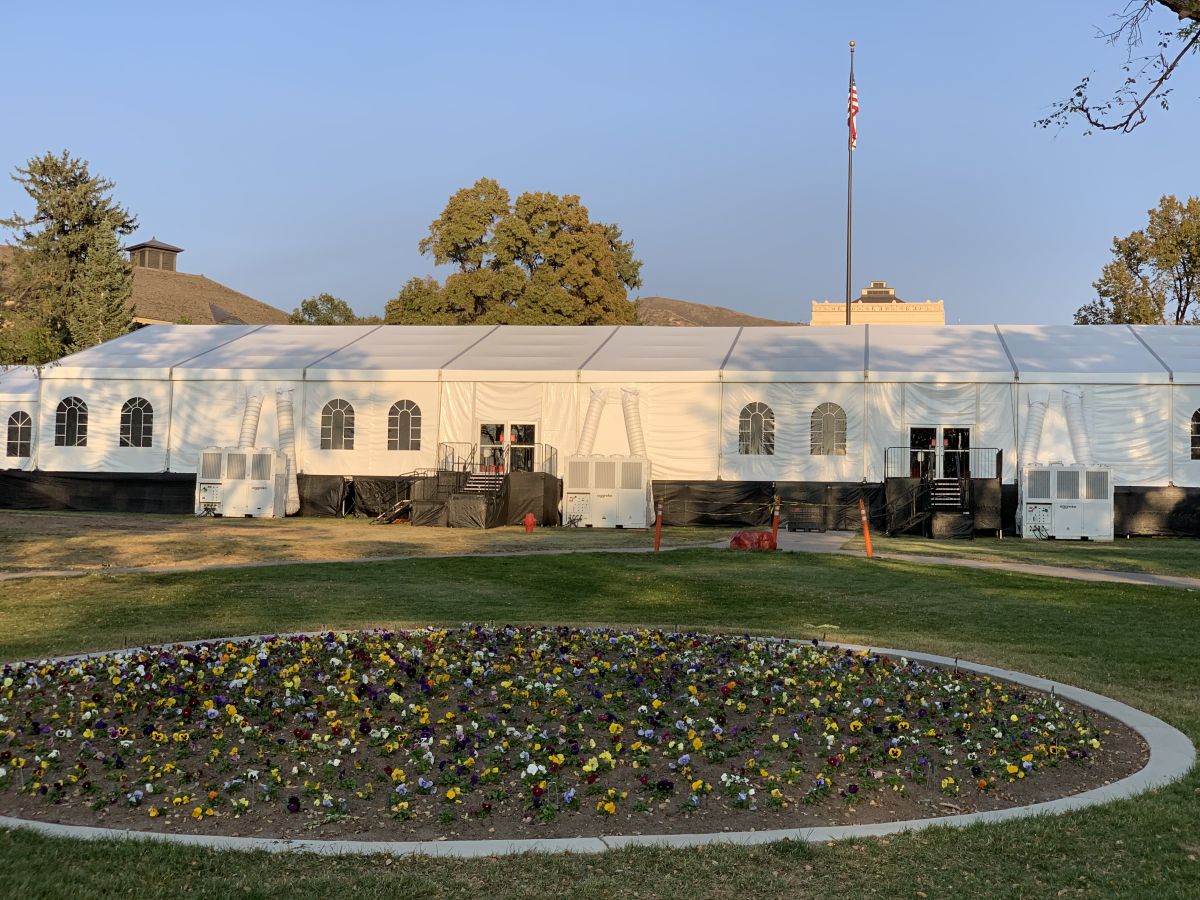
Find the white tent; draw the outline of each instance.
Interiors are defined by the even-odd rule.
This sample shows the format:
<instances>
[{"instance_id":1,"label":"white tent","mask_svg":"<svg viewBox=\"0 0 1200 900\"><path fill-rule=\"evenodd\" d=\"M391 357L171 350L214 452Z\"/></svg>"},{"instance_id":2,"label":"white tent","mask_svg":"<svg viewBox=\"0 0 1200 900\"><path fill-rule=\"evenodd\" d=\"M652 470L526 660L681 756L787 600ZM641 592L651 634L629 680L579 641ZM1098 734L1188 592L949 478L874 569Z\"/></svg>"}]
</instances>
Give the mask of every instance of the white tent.
<instances>
[{"instance_id":1,"label":"white tent","mask_svg":"<svg viewBox=\"0 0 1200 900\"><path fill-rule=\"evenodd\" d=\"M585 415L594 397L605 398L593 453L624 454L630 449L620 402L623 388L635 393L655 479L698 481L878 482L884 479L886 448L910 448L914 429L955 428L969 433L970 446L1003 450L1003 480L1013 482L1020 465L1036 462L1093 462L1111 466L1118 485L1200 485L1200 329L1172 327L987 325L722 328L619 327L151 326L34 372L14 369L0 377L0 413L6 421L22 410L34 417L36 432L28 459L9 458L6 465L55 472L193 472L203 446L237 444L248 397L264 397L256 444L277 445L276 390L291 391L295 411L297 467L307 474L385 476L436 466L439 444L478 445L484 427L556 448L562 457L576 452ZM63 433L64 405L70 398L87 409L86 441ZM746 441L747 416L769 414L772 434L768 443ZM142 440L125 441L133 399L150 422Z\"/></svg>"}]
</instances>

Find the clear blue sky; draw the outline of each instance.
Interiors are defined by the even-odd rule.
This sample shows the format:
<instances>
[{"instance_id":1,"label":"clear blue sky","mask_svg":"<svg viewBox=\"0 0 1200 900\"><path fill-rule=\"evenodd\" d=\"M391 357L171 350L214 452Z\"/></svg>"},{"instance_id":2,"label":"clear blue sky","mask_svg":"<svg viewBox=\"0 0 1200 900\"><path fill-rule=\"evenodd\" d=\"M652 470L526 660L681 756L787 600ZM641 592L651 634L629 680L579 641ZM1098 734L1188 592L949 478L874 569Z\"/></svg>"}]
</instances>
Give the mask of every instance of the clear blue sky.
<instances>
[{"instance_id":1,"label":"clear blue sky","mask_svg":"<svg viewBox=\"0 0 1200 900\"><path fill-rule=\"evenodd\" d=\"M0 46L6 73L0 168L7 172L42 151L68 149L117 184L116 196L140 217L138 240L152 235L185 248L181 270L202 273L286 310L322 290L337 294L361 314L378 313L409 276L437 272L415 247L452 192L488 175L510 189L578 193L597 220L619 223L644 263L642 293L722 305L773 318L807 321L811 299L839 299L844 291L847 41L858 41L859 147L855 154L855 286L886 278L906 300L944 299L949 322L1069 322L1074 309L1088 300L1113 236L1139 228L1160 194L1199 194L1200 59L1192 59L1175 84L1172 107L1128 137L1042 131L1031 124L1086 73L1115 74L1124 54L1094 37L1125 0L1009 3L1000 8L962 3L715 3L694 2L524 3L164 3L145 6L8 4ZM17 184L0 182L0 210L32 211Z\"/></svg>"}]
</instances>

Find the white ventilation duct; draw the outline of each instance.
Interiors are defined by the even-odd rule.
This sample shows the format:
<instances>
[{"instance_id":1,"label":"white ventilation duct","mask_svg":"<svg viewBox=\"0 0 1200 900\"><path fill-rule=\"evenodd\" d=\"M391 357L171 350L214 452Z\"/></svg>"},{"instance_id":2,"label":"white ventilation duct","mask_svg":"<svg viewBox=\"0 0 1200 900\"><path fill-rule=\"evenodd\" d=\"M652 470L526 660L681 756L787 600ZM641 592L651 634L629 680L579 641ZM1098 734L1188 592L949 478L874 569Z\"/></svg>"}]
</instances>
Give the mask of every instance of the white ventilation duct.
<instances>
[{"instance_id":1,"label":"white ventilation duct","mask_svg":"<svg viewBox=\"0 0 1200 900\"><path fill-rule=\"evenodd\" d=\"M292 394L291 390L277 389L276 394L276 413L278 429L279 449L286 457L288 466L288 483L285 510L286 515L294 515L299 512L300 506L295 448L295 433Z\"/></svg>"},{"instance_id":2,"label":"white ventilation duct","mask_svg":"<svg viewBox=\"0 0 1200 900\"><path fill-rule=\"evenodd\" d=\"M1037 394L1031 393L1028 398L1029 407L1024 434L1020 450L1020 465L1023 467L1036 464L1038 460L1038 454L1048 406L1048 392L1042 392Z\"/></svg>"},{"instance_id":3,"label":"white ventilation duct","mask_svg":"<svg viewBox=\"0 0 1200 900\"><path fill-rule=\"evenodd\" d=\"M1092 449L1084 415L1082 390L1076 391L1062 390L1063 405L1076 464L1093 465Z\"/></svg>"},{"instance_id":4,"label":"white ventilation duct","mask_svg":"<svg viewBox=\"0 0 1200 900\"><path fill-rule=\"evenodd\" d=\"M256 448L257 435L263 400L263 395L251 395L247 397L238 444L238 449Z\"/></svg>"},{"instance_id":5,"label":"white ventilation duct","mask_svg":"<svg viewBox=\"0 0 1200 900\"><path fill-rule=\"evenodd\" d=\"M622 407L626 428L630 455L636 457L646 457L646 447L639 407L639 390L632 388L622 388Z\"/></svg>"},{"instance_id":6,"label":"white ventilation duct","mask_svg":"<svg viewBox=\"0 0 1200 900\"><path fill-rule=\"evenodd\" d=\"M589 405L581 431L576 455L585 456L592 454L598 430L599 423L608 398L608 388L592 388Z\"/></svg>"}]
</instances>

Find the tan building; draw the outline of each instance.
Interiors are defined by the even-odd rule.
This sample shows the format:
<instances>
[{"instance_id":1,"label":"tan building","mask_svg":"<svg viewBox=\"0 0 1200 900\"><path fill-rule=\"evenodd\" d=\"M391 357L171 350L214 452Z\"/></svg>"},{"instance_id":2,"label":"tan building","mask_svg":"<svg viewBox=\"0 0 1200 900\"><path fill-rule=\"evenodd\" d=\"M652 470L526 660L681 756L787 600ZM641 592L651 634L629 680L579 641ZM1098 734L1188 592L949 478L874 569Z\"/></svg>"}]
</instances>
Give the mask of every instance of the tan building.
<instances>
[{"instance_id":1,"label":"tan building","mask_svg":"<svg viewBox=\"0 0 1200 900\"><path fill-rule=\"evenodd\" d=\"M289 319L287 313L200 275L177 272L176 259L183 249L153 239L126 248L134 267L132 301L134 322L138 325L182 323L191 324L285 324Z\"/></svg>"},{"instance_id":2,"label":"tan building","mask_svg":"<svg viewBox=\"0 0 1200 900\"><path fill-rule=\"evenodd\" d=\"M177 271L176 260L183 249L153 239L126 248L133 266L132 305L133 320L136 326L152 324L287 324L288 314L205 277ZM2 283L6 266L12 265L19 250L12 246L0 245L0 306L13 306L14 301L7 297Z\"/></svg>"},{"instance_id":3,"label":"tan building","mask_svg":"<svg viewBox=\"0 0 1200 900\"><path fill-rule=\"evenodd\" d=\"M872 281L869 287L862 291L859 298L852 301L851 324L945 325L944 301L906 302L896 297L894 288L889 288L886 281ZM816 326L846 325L846 303L837 301L812 301L810 325Z\"/></svg>"}]
</instances>

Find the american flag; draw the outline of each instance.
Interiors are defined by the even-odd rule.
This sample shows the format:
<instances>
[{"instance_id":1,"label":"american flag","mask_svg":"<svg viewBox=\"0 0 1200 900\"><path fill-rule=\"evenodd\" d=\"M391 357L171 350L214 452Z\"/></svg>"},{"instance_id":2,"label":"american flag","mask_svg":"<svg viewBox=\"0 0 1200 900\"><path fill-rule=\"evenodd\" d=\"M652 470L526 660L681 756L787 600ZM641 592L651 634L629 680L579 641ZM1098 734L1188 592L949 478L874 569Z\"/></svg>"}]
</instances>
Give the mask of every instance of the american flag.
<instances>
[{"instance_id":1,"label":"american flag","mask_svg":"<svg viewBox=\"0 0 1200 900\"><path fill-rule=\"evenodd\" d=\"M856 148L857 131L856 124L856 117L859 110L859 104L856 86L852 73L849 86L848 111L849 143L851 151Z\"/></svg>"}]
</instances>

